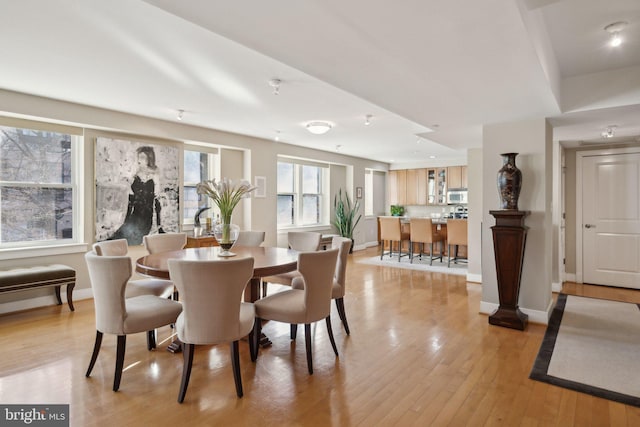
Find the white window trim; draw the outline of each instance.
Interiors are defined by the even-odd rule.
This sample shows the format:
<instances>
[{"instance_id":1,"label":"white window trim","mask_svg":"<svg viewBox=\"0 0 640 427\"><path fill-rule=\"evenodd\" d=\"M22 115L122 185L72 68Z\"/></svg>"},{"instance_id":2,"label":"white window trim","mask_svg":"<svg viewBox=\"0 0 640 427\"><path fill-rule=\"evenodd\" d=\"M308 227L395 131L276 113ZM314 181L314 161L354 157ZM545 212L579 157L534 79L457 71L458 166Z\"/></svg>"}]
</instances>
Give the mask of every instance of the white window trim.
<instances>
[{"instance_id":1,"label":"white window trim","mask_svg":"<svg viewBox=\"0 0 640 427\"><path fill-rule=\"evenodd\" d=\"M294 201L294 224L286 225L277 225L277 230L285 230L289 231L297 229L312 231L316 229L325 229L331 226L329 218L330 207L328 199L329 197L329 165L290 158L278 158L278 163L286 163L293 164L294 168L294 193L282 192L277 192L277 196L284 195L293 195ZM320 205L319 209L320 215L320 222L311 224L302 224L303 196L306 194L317 194L315 193L302 193L302 166L307 166L318 167L321 173L320 182L320 193L316 193L320 196Z\"/></svg>"}]
</instances>

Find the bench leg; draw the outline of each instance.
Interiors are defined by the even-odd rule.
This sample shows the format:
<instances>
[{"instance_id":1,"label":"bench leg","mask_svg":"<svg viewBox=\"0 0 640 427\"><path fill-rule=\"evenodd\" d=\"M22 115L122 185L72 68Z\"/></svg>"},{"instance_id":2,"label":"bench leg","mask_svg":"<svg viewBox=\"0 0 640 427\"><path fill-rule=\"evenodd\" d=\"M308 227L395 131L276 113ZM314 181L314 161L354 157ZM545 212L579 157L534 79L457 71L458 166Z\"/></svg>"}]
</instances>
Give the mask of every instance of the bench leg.
<instances>
[{"instance_id":1,"label":"bench leg","mask_svg":"<svg viewBox=\"0 0 640 427\"><path fill-rule=\"evenodd\" d=\"M75 286L75 282L67 284L66 290L67 296L67 301L71 312L75 310L74 308L72 296L73 290ZM60 299L59 296L60 291L58 286L58 299Z\"/></svg>"},{"instance_id":2,"label":"bench leg","mask_svg":"<svg viewBox=\"0 0 640 427\"><path fill-rule=\"evenodd\" d=\"M57 299L57 305L62 305L61 294L61 287L62 286L58 285L54 287L55 291L55 295Z\"/></svg>"}]
</instances>

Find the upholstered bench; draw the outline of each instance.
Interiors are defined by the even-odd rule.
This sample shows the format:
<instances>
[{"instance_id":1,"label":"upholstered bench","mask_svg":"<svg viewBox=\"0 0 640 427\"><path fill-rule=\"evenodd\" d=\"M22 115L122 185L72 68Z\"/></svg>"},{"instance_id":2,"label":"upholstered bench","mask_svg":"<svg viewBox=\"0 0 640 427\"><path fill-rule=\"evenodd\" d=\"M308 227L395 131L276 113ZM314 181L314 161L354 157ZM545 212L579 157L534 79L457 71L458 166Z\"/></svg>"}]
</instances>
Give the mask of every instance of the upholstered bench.
<instances>
[{"instance_id":1,"label":"upholstered bench","mask_svg":"<svg viewBox=\"0 0 640 427\"><path fill-rule=\"evenodd\" d=\"M62 285L66 285L67 300L70 310L74 311L72 296L73 289L75 285L76 271L72 268L65 265L57 264L52 265L26 267L24 268L16 268L9 270L0 270L0 293L21 291L47 287L54 287L58 305L62 304L60 289Z\"/></svg>"}]
</instances>

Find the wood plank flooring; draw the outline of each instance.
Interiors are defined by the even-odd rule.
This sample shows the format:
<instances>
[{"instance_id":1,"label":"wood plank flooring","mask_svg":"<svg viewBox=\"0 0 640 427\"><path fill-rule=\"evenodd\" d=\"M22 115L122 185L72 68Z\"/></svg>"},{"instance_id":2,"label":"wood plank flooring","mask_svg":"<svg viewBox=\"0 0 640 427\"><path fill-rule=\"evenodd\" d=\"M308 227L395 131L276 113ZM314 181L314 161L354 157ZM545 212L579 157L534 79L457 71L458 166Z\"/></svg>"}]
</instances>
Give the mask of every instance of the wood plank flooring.
<instances>
[{"instance_id":1,"label":"wood plank flooring","mask_svg":"<svg viewBox=\"0 0 640 427\"><path fill-rule=\"evenodd\" d=\"M274 345L261 351L257 363L251 363L246 342L241 343L240 350L244 397L236 398L228 346L197 346L191 380L184 404L176 403L182 370L182 356L165 351L172 332L169 327L159 330L159 350L147 352L144 333L129 337L121 386L116 394L112 390L116 338L107 334L91 379L84 376L92 349L95 331L93 300L78 301L72 314L64 304L0 316L0 401L4 403L70 403L71 426L257 425L262 426L580 426L640 426L639 409L527 379L545 331L545 325L530 324L524 332L489 325L486 316L478 313L482 286L466 282L463 276L428 273L357 263L358 259L376 255L376 247L351 255L347 270L348 293L344 300L352 336L346 336L333 305L333 327L340 355L335 359L323 321L313 328L314 376L307 373L303 329L299 329L297 341L289 341L289 326L269 321L263 329ZM639 292L567 283L565 292L639 302Z\"/></svg>"}]
</instances>

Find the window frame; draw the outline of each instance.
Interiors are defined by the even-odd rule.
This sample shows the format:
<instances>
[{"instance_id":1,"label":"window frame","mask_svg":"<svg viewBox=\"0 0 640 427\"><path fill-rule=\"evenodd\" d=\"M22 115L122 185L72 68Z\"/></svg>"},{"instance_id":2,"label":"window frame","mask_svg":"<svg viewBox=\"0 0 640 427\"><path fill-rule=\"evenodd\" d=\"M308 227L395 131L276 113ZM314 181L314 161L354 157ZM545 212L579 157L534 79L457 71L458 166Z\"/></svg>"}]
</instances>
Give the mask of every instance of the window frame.
<instances>
[{"instance_id":1,"label":"window frame","mask_svg":"<svg viewBox=\"0 0 640 427\"><path fill-rule=\"evenodd\" d=\"M184 160L186 152L196 152L201 154L206 154L208 157L208 175L207 180L215 179L220 180L220 155L219 150L215 147L211 147L196 145L184 145L182 152L182 157L181 166L183 169L181 177L181 200L184 201L180 204L181 216L181 221L183 229L187 229L194 226L194 217L185 217L186 187L192 188L196 186L200 181L197 182L185 181L185 174L186 170L184 166ZM205 196L200 196L198 200L205 201L210 210L214 207L210 198Z\"/></svg>"},{"instance_id":2,"label":"window frame","mask_svg":"<svg viewBox=\"0 0 640 427\"><path fill-rule=\"evenodd\" d=\"M84 175L84 138L82 129L64 125L4 117L0 117L0 126L11 128L42 132L58 133L70 136L70 183L56 183L32 181L4 181L0 179L0 188L5 187L37 188L42 189L69 189L71 193L71 220L72 238L60 238L45 240L31 240L16 242L0 242L0 251L4 259L13 259L31 256L40 256L79 252L86 251L84 221L84 183L82 179Z\"/></svg>"},{"instance_id":3,"label":"window frame","mask_svg":"<svg viewBox=\"0 0 640 427\"><path fill-rule=\"evenodd\" d=\"M293 193L289 192L277 192L277 197L284 196L293 197L292 210L293 208L293 224L277 224L277 230L286 229L309 228L325 227L329 226L328 198L329 186L329 170L328 165L307 162L289 158L279 158L277 161L277 169L281 163L293 164ZM319 188L317 193L307 192L303 192L303 167L314 167L318 169L318 186ZM305 196L311 196L318 197L318 222L312 223L304 223L304 202Z\"/></svg>"}]
</instances>

